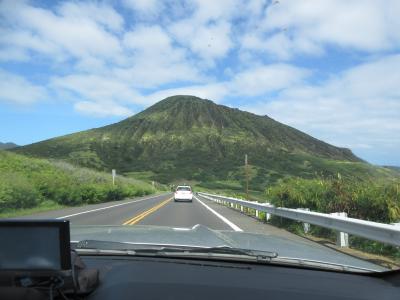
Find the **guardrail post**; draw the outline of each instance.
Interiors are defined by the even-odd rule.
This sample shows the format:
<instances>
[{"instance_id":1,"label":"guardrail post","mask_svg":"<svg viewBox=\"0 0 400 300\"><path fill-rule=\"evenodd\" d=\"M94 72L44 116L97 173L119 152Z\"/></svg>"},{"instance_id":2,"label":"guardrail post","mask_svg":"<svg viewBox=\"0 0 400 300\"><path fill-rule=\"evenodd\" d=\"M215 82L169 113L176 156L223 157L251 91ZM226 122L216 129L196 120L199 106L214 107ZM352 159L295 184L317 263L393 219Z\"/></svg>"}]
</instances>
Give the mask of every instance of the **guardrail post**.
<instances>
[{"instance_id":1,"label":"guardrail post","mask_svg":"<svg viewBox=\"0 0 400 300\"><path fill-rule=\"evenodd\" d=\"M307 233L309 232L310 228L310 224L308 223L303 223L303 227L304 233L308 234ZM310 209L308 208L296 208L299 210L310 211Z\"/></svg>"},{"instance_id":2,"label":"guardrail post","mask_svg":"<svg viewBox=\"0 0 400 300\"><path fill-rule=\"evenodd\" d=\"M240 209L242 213L243 211L243 205L240 205Z\"/></svg>"},{"instance_id":3,"label":"guardrail post","mask_svg":"<svg viewBox=\"0 0 400 300\"><path fill-rule=\"evenodd\" d=\"M265 221L268 222L270 220L271 216L271 214L266 212L265 215ZM269 206L270 204L271 203L267 202L264 204Z\"/></svg>"},{"instance_id":4,"label":"guardrail post","mask_svg":"<svg viewBox=\"0 0 400 300\"><path fill-rule=\"evenodd\" d=\"M337 236L336 245L340 247L348 247L349 245L348 237L348 233L341 232L337 232ZM331 215L333 215L344 218L347 218L347 213L345 212L338 212L334 213L331 213Z\"/></svg>"},{"instance_id":5,"label":"guardrail post","mask_svg":"<svg viewBox=\"0 0 400 300\"><path fill-rule=\"evenodd\" d=\"M255 216L258 220L259 216L259 210L255 209ZM256 204L258 204L258 201L255 201Z\"/></svg>"}]
</instances>

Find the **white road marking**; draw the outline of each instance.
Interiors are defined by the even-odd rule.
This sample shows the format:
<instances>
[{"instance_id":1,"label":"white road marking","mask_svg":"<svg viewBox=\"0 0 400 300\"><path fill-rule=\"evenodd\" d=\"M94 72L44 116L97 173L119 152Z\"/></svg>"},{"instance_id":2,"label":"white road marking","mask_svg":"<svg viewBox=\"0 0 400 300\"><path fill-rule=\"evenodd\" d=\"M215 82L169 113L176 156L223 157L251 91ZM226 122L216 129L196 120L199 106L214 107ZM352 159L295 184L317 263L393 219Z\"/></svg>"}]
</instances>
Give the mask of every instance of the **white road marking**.
<instances>
[{"instance_id":1,"label":"white road marking","mask_svg":"<svg viewBox=\"0 0 400 300\"><path fill-rule=\"evenodd\" d=\"M156 195L158 196L155 196L143 199L130 201L128 202L118 204L100 208L90 210L77 213L59 217L55 218L57 219L63 219L75 216L89 213L99 211L108 209L133 203L137 203L140 202L154 198L158 197L161 195Z\"/></svg>"},{"instance_id":2,"label":"white road marking","mask_svg":"<svg viewBox=\"0 0 400 300\"><path fill-rule=\"evenodd\" d=\"M194 196L195 199L199 202L206 208L210 211L225 223L229 226L235 231L239 231L242 232L243 230L235 224L217 212L211 208L199 199L198 198Z\"/></svg>"}]
</instances>

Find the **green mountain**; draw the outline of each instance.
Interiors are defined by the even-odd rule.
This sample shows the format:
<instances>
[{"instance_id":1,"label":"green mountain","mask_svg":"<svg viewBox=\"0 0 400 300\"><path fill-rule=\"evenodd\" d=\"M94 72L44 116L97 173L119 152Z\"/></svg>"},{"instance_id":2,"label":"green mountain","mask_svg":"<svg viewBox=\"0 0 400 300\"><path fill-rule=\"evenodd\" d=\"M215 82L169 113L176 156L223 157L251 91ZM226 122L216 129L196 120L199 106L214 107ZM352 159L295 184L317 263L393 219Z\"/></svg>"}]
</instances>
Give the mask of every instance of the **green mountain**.
<instances>
[{"instance_id":1,"label":"green mountain","mask_svg":"<svg viewBox=\"0 0 400 300\"><path fill-rule=\"evenodd\" d=\"M336 176L338 172L345 176L374 176L381 172L391 172L371 166L357 157L348 149L336 147L314 138L298 130L280 123L266 116L261 116L221 105L192 96L174 96L165 99L143 111L118 123L72 134L17 148L13 151L33 156L61 159L84 166L100 169L109 169L114 168L123 173L144 174L152 179L163 182L170 182L181 179L214 182L221 180L226 182L233 181L242 181L244 177L244 155L248 154L250 167L249 172L254 189L264 189L266 185L284 177L295 176L309 178L322 175L327 176L331 175Z\"/></svg>"},{"instance_id":2,"label":"green mountain","mask_svg":"<svg viewBox=\"0 0 400 300\"><path fill-rule=\"evenodd\" d=\"M15 144L10 142L4 143L0 142L0 150L12 149L13 148L17 147L19 146Z\"/></svg>"}]
</instances>

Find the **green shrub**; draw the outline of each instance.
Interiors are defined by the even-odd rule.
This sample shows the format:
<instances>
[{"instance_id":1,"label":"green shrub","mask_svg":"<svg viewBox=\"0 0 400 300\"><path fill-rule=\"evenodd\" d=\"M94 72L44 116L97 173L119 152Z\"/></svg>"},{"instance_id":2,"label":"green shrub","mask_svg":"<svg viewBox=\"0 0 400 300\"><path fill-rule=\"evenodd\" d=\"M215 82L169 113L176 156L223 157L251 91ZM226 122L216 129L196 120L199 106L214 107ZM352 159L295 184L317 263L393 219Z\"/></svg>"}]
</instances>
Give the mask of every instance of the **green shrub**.
<instances>
[{"instance_id":1,"label":"green shrub","mask_svg":"<svg viewBox=\"0 0 400 300\"><path fill-rule=\"evenodd\" d=\"M9 174L7 175L2 175L0 178L0 212L1 212L7 209L14 209L31 208L35 206L40 202L41 196L40 194L31 182L22 176L15 174Z\"/></svg>"},{"instance_id":2,"label":"green shrub","mask_svg":"<svg viewBox=\"0 0 400 300\"><path fill-rule=\"evenodd\" d=\"M154 188L148 183L138 180L121 176L117 176L115 185L112 185L111 178L111 174L108 174L84 168L76 167L66 162L60 161L52 161L30 158L0 150L0 212L7 210L27 208L32 208L44 201L51 201L58 204L70 206L73 205L92 204L123 199L127 197L140 196L154 193Z\"/></svg>"},{"instance_id":3,"label":"green shrub","mask_svg":"<svg viewBox=\"0 0 400 300\"><path fill-rule=\"evenodd\" d=\"M267 189L267 196L273 205L292 208L310 208L311 210L325 213L340 212L346 212L350 217L379 222L388 223L396 222L400 221L400 194L399 190L400 182L396 181L381 182L377 181L356 181L344 180L339 177L335 179L304 179L294 178L282 181L278 184Z\"/></svg>"},{"instance_id":4,"label":"green shrub","mask_svg":"<svg viewBox=\"0 0 400 300\"><path fill-rule=\"evenodd\" d=\"M384 223L392 223L400 221L400 180L384 181L362 181L356 180L342 179L339 174L337 178L329 179L304 179L294 178L281 181L276 185L268 188L266 192L270 202L276 206L292 208L309 208L313 211L325 213L340 212L346 212L349 217ZM400 251L395 247L357 237L350 236L350 245L355 248L374 253L389 255L396 258L400 258ZM297 233L302 233L302 224L298 222L277 217L271 219L272 224L286 228L291 231ZM311 226L310 234L334 240L335 238L335 231L317 226Z\"/></svg>"}]
</instances>

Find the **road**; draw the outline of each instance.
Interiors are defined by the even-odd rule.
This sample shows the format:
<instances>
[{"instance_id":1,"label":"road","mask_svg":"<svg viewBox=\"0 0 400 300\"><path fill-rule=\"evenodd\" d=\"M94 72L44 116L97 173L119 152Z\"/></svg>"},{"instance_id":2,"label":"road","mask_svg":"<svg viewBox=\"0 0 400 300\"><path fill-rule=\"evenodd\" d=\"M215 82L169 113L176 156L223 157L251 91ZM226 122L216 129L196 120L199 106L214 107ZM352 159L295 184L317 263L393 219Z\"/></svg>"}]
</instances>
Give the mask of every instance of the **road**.
<instances>
[{"instance_id":1,"label":"road","mask_svg":"<svg viewBox=\"0 0 400 300\"><path fill-rule=\"evenodd\" d=\"M211 229L238 232L263 234L269 236L271 243L286 257L300 257L317 260L328 261L350 265L362 266L368 268L376 269L376 265L358 259L296 235L287 231L259 221L240 212L218 204L198 196L194 197L193 202L174 202L172 192L159 195L105 203L80 207L75 207L30 215L22 218L36 219L53 218L70 220L71 225L123 225L127 226L142 225L150 225L165 226L177 228L191 228L199 223Z\"/></svg>"},{"instance_id":2,"label":"road","mask_svg":"<svg viewBox=\"0 0 400 300\"><path fill-rule=\"evenodd\" d=\"M134 199L104 203L95 205L88 205L80 207L74 207L30 215L22 218L37 219L48 218L69 219L72 225L151 225L190 228L198 224L204 225L211 229L220 230L227 230L242 231L256 233L265 233L288 237L295 239L302 239L284 230L262 223L241 213L219 205L206 199L196 196L192 202L173 202L173 193L166 193L160 195L143 197Z\"/></svg>"},{"instance_id":3,"label":"road","mask_svg":"<svg viewBox=\"0 0 400 300\"><path fill-rule=\"evenodd\" d=\"M204 200L195 200L192 202L174 202L171 193L161 195L144 197L136 199L122 201L110 202L97 205L90 205L34 214L23 217L33 219L50 218L69 219L72 225L153 225L177 227L192 227L197 224L201 224L207 226L212 229L225 230L229 230L232 228L208 209L203 203Z\"/></svg>"}]
</instances>

